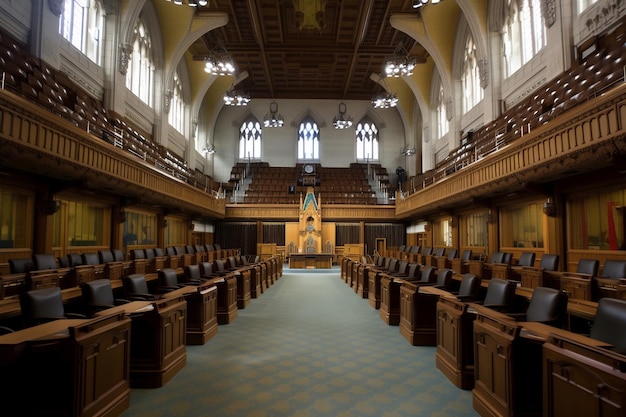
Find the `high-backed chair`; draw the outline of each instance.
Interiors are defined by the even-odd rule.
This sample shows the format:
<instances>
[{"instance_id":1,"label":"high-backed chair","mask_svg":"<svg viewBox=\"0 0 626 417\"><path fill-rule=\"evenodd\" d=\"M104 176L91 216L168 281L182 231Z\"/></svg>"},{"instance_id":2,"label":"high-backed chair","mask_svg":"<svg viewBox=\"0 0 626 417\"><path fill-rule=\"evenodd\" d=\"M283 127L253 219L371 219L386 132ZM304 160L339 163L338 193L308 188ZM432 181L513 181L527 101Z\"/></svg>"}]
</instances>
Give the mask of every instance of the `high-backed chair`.
<instances>
[{"instance_id":1,"label":"high-backed chair","mask_svg":"<svg viewBox=\"0 0 626 417\"><path fill-rule=\"evenodd\" d=\"M177 274L175 269L169 268L163 268L157 272L158 280L158 286L157 290L159 293L163 293L175 290L184 286L184 284L179 283Z\"/></svg>"},{"instance_id":2,"label":"high-backed chair","mask_svg":"<svg viewBox=\"0 0 626 417\"><path fill-rule=\"evenodd\" d=\"M434 286L437 288L446 290L449 288L452 281L453 271L449 269L442 269L438 270L437 275L436 282Z\"/></svg>"},{"instance_id":3,"label":"high-backed chair","mask_svg":"<svg viewBox=\"0 0 626 417\"><path fill-rule=\"evenodd\" d=\"M458 250L454 248L448 248L443 259L443 264L442 262L441 268L445 268L452 269L454 270L453 265L453 261L456 257L458 252ZM438 266L437 264L438 268L440 266L439 262L441 262L442 261L438 261Z\"/></svg>"},{"instance_id":4,"label":"high-backed chair","mask_svg":"<svg viewBox=\"0 0 626 417\"><path fill-rule=\"evenodd\" d=\"M104 310L119 305L124 304L129 302L129 300L115 298L111 285L111 281L108 279L100 279L84 283L81 287L83 300L85 304L87 311L91 315L98 311Z\"/></svg>"},{"instance_id":5,"label":"high-backed chair","mask_svg":"<svg viewBox=\"0 0 626 417\"><path fill-rule=\"evenodd\" d=\"M432 266L427 266L422 269L421 274L418 279L412 279L404 278L405 280L410 281L416 284L433 284L435 281L437 276L436 272L436 268Z\"/></svg>"},{"instance_id":6,"label":"high-backed chair","mask_svg":"<svg viewBox=\"0 0 626 417\"><path fill-rule=\"evenodd\" d=\"M34 269L37 271L51 269L58 269L57 261L53 254L34 254L32 257Z\"/></svg>"},{"instance_id":7,"label":"high-backed chair","mask_svg":"<svg viewBox=\"0 0 626 417\"><path fill-rule=\"evenodd\" d=\"M27 273L34 269L34 263L32 258L17 258L13 259L8 259L9 267L10 274Z\"/></svg>"},{"instance_id":8,"label":"high-backed chair","mask_svg":"<svg viewBox=\"0 0 626 417\"><path fill-rule=\"evenodd\" d=\"M609 298L602 298L598 303L596 315L589 335L591 338L603 341L612 345L612 349L623 354L626 353L626 300L620 300Z\"/></svg>"},{"instance_id":9,"label":"high-backed chair","mask_svg":"<svg viewBox=\"0 0 626 417\"><path fill-rule=\"evenodd\" d=\"M202 277L212 278L220 276L218 274L213 272L213 263L211 262L202 262L199 266L200 273L201 277ZM188 270L193 272L193 269Z\"/></svg>"},{"instance_id":10,"label":"high-backed chair","mask_svg":"<svg viewBox=\"0 0 626 417\"><path fill-rule=\"evenodd\" d=\"M153 300L161 298L161 295L155 294L150 293L144 274L131 274L122 278L123 286L126 298L133 300Z\"/></svg>"},{"instance_id":11,"label":"high-backed chair","mask_svg":"<svg viewBox=\"0 0 626 417\"><path fill-rule=\"evenodd\" d=\"M604 297L617 298L626 298L626 261L622 260L606 260L601 273L596 279L597 285L597 293L595 296L596 299L600 299Z\"/></svg>"},{"instance_id":12,"label":"high-backed chair","mask_svg":"<svg viewBox=\"0 0 626 417\"><path fill-rule=\"evenodd\" d=\"M459 288L458 292L453 292L457 299L464 301L473 301L477 299L479 290L481 286L481 278L473 274L467 273L463 275Z\"/></svg>"},{"instance_id":13,"label":"high-backed chair","mask_svg":"<svg viewBox=\"0 0 626 417\"><path fill-rule=\"evenodd\" d=\"M568 299L566 294L560 290L544 287L537 287L534 290L525 313L507 313L512 317L521 321L534 322L538 322L556 327L562 327L566 316Z\"/></svg>"},{"instance_id":14,"label":"high-backed chair","mask_svg":"<svg viewBox=\"0 0 626 417\"><path fill-rule=\"evenodd\" d=\"M599 265L599 261L595 259L587 259L583 258L578 261L576 272L564 272L560 278L560 289L569 294L570 298L587 300L591 300L593 296L592 291L592 284L594 277L597 277Z\"/></svg>"},{"instance_id":15,"label":"high-backed chair","mask_svg":"<svg viewBox=\"0 0 626 417\"><path fill-rule=\"evenodd\" d=\"M84 315L73 313L65 313L63 303L60 287L50 287L22 292L20 295L20 306L25 326L28 327L43 323L50 321L67 318L85 318Z\"/></svg>"},{"instance_id":16,"label":"high-backed chair","mask_svg":"<svg viewBox=\"0 0 626 417\"><path fill-rule=\"evenodd\" d=\"M211 276L205 275L203 276L201 269L201 265L206 264L211 269L211 263L207 262L201 262L200 264L188 265L183 268L184 274L185 280L184 278L184 283L199 285L200 284L206 282L206 280L211 278Z\"/></svg>"},{"instance_id":17,"label":"high-backed chair","mask_svg":"<svg viewBox=\"0 0 626 417\"><path fill-rule=\"evenodd\" d=\"M501 311L507 311L511 306L513 302L515 294L516 286L515 282L500 280L491 280L488 285L486 295L481 304L486 307Z\"/></svg>"}]
</instances>

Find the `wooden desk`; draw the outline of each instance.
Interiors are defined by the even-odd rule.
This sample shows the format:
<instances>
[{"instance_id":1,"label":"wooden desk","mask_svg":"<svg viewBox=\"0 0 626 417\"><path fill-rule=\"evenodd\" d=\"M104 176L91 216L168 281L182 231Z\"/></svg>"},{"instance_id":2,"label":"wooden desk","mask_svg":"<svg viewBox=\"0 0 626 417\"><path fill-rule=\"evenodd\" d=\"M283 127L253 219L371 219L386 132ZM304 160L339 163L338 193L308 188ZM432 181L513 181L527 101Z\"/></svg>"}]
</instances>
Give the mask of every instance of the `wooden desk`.
<instances>
[{"instance_id":1,"label":"wooden desk","mask_svg":"<svg viewBox=\"0 0 626 417\"><path fill-rule=\"evenodd\" d=\"M436 346L436 307L440 294L450 294L445 291L416 283L400 280L401 284L400 291L400 333L412 346Z\"/></svg>"},{"instance_id":2,"label":"wooden desk","mask_svg":"<svg viewBox=\"0 0 626 417\"><path fill-rule=\"evenodd\" d=\"M289 257L289 262L290 268L295 269L330 269L332 266L332 261L334 257L334 254L328 253L298 253L296 254L292 253Z\"/></svg>"},{"instance_id":3,"label":"wooden desk","mask_svg":"<svg viewBox=\"0 0 626 417\"><path fill-rule=\"evenodd\" d=\"M382 320L389 325L400 325L400 312L401 308L400 303L400 293L402 285L402 280L396 279L390 275L381 274L380 281L380 304L379 313Z\"/></svg>"},{"instance_id":4,"label":"wooden desk","mask_svg":"<svg viewBox=\"0 0 626 417\"><path fill-rule=\"evenodd\" d=\"M59 320L32 327L10 334L0 336L0 374L0 390L4 398L3 405L6 409L19 410L21 415L36 416L62 415L75 417L82 416L119 416L129 405L129 393L130 320L122 314L113 314L89 320Z\"/></svg>"},{"instance_id":5,"label":"wooden desk","mask_svg":"<svg viewBox=\"0 0 626 417\"><path fill-rule=\"evenodd\" d=\"M544 416L552 417L622 416L625 414L626 370L626 356L616 353L604 348L596 346L598 342L587 338L573 337L563 334L552 334L543 346Z\"/></svg>"},{"instance_id":6,"label":"wooden desk","mask_svg":"<svg viewBox=\"0 0 626 417\"><path fill-rule=\"evenodd\" d=\"M137 301L104 310L96 314L101 315L113 312L122 312L132 318L131 327L132 335L130 353L130 383L133 388L154 388L163 386L186 365L186 328L187 304L183 295L195 291L194 287L178 289L179 294L170 293L168 297L154 301Z\"/></svg>"}]
</instances>

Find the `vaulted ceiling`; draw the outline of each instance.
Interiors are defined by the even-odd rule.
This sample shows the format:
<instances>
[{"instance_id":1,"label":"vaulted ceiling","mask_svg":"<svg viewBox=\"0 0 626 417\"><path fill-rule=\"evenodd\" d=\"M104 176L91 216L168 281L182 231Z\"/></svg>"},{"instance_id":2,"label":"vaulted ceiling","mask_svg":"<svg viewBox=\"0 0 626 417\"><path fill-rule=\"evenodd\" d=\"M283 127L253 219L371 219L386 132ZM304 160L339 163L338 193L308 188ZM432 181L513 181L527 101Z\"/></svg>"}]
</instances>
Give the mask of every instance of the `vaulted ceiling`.
<instances>
[{"instance_id":1,"label":"vaulted ceiling","mask_svg":"<svg viewBox=\"0 0 626 417\"><path fill-rule=\"evenodd\" d=\"M412 0L328 0L324 1L262 0L210 0L206 7L199 7L196 13L207 11L228 13L229 19L227 24L204 35L189 48L194 60L203 60L218 43L222 44L234 60L240 73L246 72L248 76L239 82L236 88L245 90L254 98L292 98L369 100L377 85L370 77L381 73L384 59L392 55L400 45L419 62L425 62L427 53L422 46L409 36L393 28L390 24L390 16L401 13L419 13L412 8ZM298 18L297 3L306 3L308 7L316 3L323 4L323 15L307 12ZM298 28L301 19L313 24L313 29Z\"/></svg>"}]
</instances>

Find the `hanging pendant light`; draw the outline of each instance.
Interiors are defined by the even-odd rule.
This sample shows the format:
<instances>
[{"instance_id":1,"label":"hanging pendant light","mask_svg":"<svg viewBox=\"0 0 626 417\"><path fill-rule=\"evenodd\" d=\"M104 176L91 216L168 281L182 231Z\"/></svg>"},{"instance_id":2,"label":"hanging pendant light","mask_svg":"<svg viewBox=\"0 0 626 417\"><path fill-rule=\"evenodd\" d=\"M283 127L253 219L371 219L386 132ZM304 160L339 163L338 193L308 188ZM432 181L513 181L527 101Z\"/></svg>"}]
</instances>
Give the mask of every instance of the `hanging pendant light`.
<instances>
[{"instance_id":1,"label":"hanging pendant light","mask_svg":"<svg viewBox=\"0 0 626 417\"><path fill-rule=\"evenodd\" d=\"M284 120L282 116L278 112L278 104L274 101L270 103L270 112L264 116L264 127L275 128L279 128L283 126Z\"/></svg>"}]
</instances>

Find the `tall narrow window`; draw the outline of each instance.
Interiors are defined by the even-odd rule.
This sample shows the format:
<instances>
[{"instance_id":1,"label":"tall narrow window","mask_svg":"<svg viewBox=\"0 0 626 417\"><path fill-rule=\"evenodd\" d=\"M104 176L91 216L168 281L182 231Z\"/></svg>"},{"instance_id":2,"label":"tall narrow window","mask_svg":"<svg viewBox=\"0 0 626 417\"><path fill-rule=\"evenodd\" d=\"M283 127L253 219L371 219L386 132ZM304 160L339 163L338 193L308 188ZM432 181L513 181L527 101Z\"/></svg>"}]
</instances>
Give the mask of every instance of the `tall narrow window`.
<instances>
[{"instance_id":1,"label":"tall narrow window","mask_svg":"<svg viewBox=\"0 0 626 417\"><path fill-rule=\"evenodd\" d=\"M317 123L312 118L308 117L300 123L298 134L298 160L304 160L315 161L319 160L319 136L320 132Z\"/></svg>"},{"instance_id":2,"label":"tall narrow window","mask_svg":"<svg viewBox=\"0 0 626 417\"><path fill-rule=\"evenodd\" d=\"M239 151L239 159L244 160L244 159L251 160L261 160L261 146L262 132L261 123L252 117L242 124L240 128Z\"/></svg>"},{"instance_id":3,"label":"tall narrow window","mask_svg":"<svg viewBox=\"0 0 626 417\"><path fill-rule=\"evenodd\" d=\"M153 62L152 45L150 34L143 20L139 18L133 31L133 38L132 43L133 49L131 59L130 57L126 78L126 87L145 103L152 107L154 104L154 74L155 66Z\"/></svg>"},{"instance_id":4,"label":"tall narrow window","mask_svg":"<svg viewBox=\"0 0 626 417\"><path fill-rule=\"evenodd\" d=\"M181 83L178 70L176 71L172 86L172 95L170 105L170 110L168 116L168 120L170 125L183 135L184 133L184 119L185 103L183 99L182 83Z\"/></svg>"},{"instance_id":5,"label":"tall narrow window","mask_svg":"<svg viewBox=\"0 0 626 417\"><path fill-rule=\"evenodd\" d=\"M547 40L545 27L541 12L541 0L508 0L507 14L502 32L504 49L504 66L507 76L511 75L534 57L542 48L546 46Z\"/></svg>"},{"instance_id":6,"label":"tall narrow window","mask_svg":"<svg viewBox=\"0 0 626 417\"><path fill-rule=\"evenodd\" d=\"M103 49L105 12L100 0L64 0L63 11L60 21L59 33L75 47L97 64L101 64Z\"/></svg>"},{"instance_id":7,"label":"tall narrow window","mask_svg":"<svg viewBox=\"0 0 626 417\"><path fill-rule=\"evenodd\" d=\"M469 34L466 41L463 64L463 71L461 77L462 90L463 94L463 99L462 103L463 107L462 111L465 113L479 103L483 98L483 90L480 85L480 76L476 53L476 46L472 37Z\"/></svg>"},{"instance_id":8,"label":"tall narrow window","mask_svg":"<svg viewBox=\"0 0 626 417\"><path fill-rule=\"evenodd\" d=\"M377 127L370 119L364 119L357 124L356 129L356 152L357 160L364 160L375 161L379 160L379 154L378 131Z\"/></svg>"},{"instance_id":9,"label":"tall narrow window","mask_svg":"<svg viewBox=\"0 0 626 417\"><path fill-rule=\"evenodd\" d=\"M443 86L444 85L440 84L439 89L439 93L437 97L437 107L436 111L437 123L437 138L441 138L447 134L449 130L449 122L447 114L447 110L445 100L445 96Z\"/></svg>"}]
</instances>

